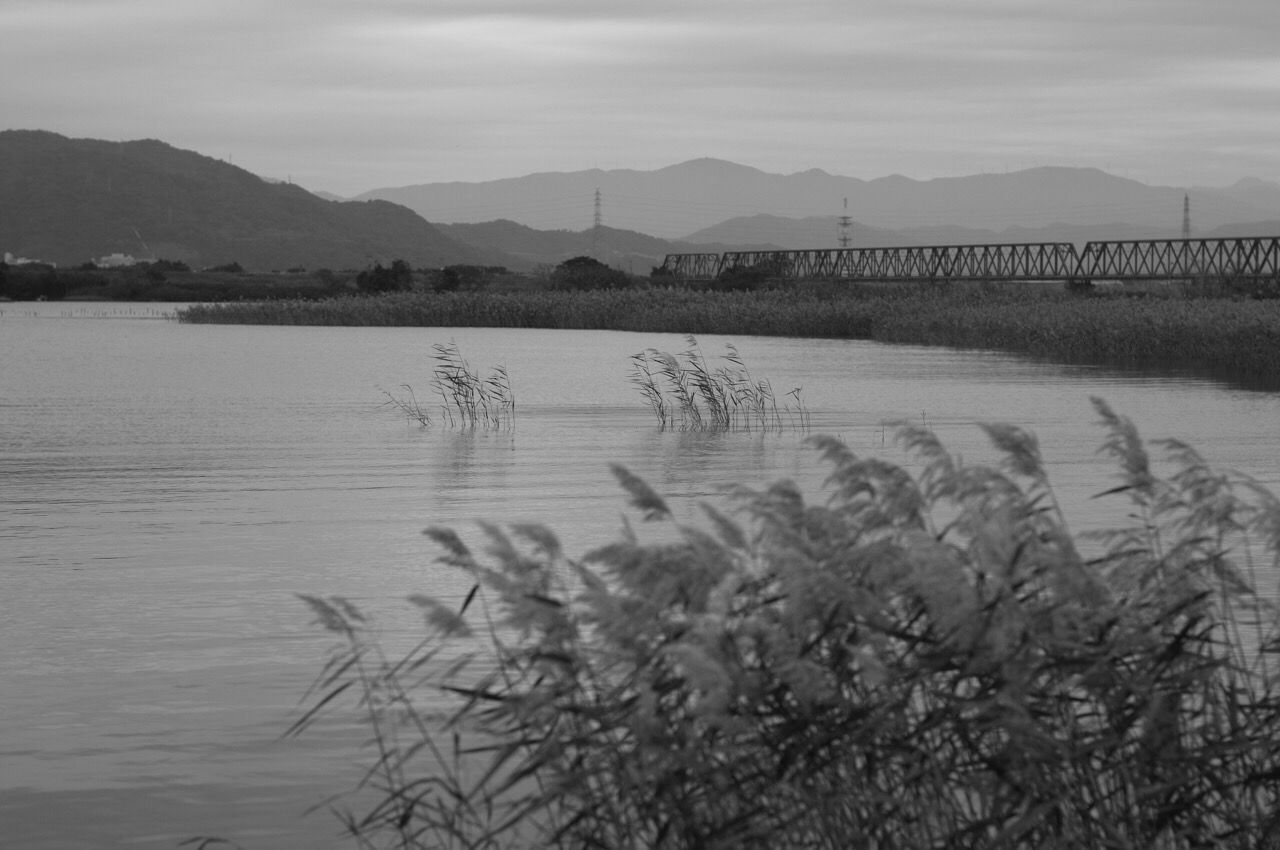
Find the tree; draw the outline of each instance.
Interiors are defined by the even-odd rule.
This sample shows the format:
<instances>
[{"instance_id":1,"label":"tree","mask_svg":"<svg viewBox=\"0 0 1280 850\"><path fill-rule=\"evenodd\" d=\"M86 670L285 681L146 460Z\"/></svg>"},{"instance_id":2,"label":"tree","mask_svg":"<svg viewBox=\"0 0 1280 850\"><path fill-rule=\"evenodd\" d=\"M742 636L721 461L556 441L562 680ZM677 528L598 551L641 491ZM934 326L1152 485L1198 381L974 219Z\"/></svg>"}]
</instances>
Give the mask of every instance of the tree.
<instances>
[{"instance_id":1,"label":"tree","mask_svg":"<svg viewBox=\"0 0 1280 850\"><path fill-rule=\"evenodd\" d=\"M392 262L390 268L383 267L380 263L375 263L373 268L361 272L357 277L357 286L361 291L371 293L381 293L395 291L404 291L410 289L412 284L412 270L406 262L400 258Z\"/></svg>"},{"instance_id":2,"label":"tree","mask_svg":"<svg viewBox=\"0 0 1280 850\"><path fill-rule=\"evenodd\" d=\"M489 273L497 270L492 268L474 265L456 264L445 267L436 275L432 288L436 291L479 291L487 287Z\"/></svg>"},{"instance_id":3,"label":"tree","mask_svg":"<svg viewBox=\"0 0 1280 850\"><path fill-rule=\"evenodd\" d=\"M630 285L630 277L624 272L612 268L589 256L577 256L559 264L551 274L550 282L553 289L572 290L605 289L624 288Z\"/></svg>"}]
</instances>

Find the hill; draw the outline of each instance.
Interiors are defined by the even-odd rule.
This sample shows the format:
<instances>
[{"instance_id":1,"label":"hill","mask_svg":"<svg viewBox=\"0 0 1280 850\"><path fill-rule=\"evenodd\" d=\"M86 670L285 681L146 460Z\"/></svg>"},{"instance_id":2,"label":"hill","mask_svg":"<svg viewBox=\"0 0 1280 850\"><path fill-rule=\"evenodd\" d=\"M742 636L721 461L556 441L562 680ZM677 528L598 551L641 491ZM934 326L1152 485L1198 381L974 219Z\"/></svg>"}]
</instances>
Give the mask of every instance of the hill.
<instances>
[{"instance_id":1,"label":"hill","mask_svg":"<svg viewBox=\"0 0 1280 850\"><path fill-rule=\"evenodd\" d=\"M445 236L411 210L385 201L343 202L326 201L292 184L268 182L236 166L153 140L118 142L68 138L48 131L0 131L0 251L68 266L119 252L142 259L163 258L201 267L237 262L248 269L359 268L401 257L417 267L460 263L491 264L485 253Z\"/></svg>"},{"instance_id":2,"label":"hill","mask_svg":"<svg viewBox=\"0 0 1280 850\"><path fill-rule=\"evenodd\" d=\"M866 181L833 175L816 169L788 175L773 174L722 160L699 159L652 171L618 170L536 174L480 183L437 183L372 190L359 199L383 199L406 205L433 222L472 223L507 218L536 229L578 229L592 221L595 190L600 190L602 218L611 227L695 242L703 238L705 229L729 220L762 214L790 218L833 218L846 211L868 228L900 231L944 225L997 232L1016 227L1132 225L1176 237L1180 232L1184 194L1191 196L1193 225L1201 233L1226 225L1280 218L1280 185L1249 178L1227 188L1191 188L1155 187L1088 168L1041 167L1006 173L918 181L898 175Z\"/></svg>"},{"instance_id":3,"label":"hill","mask_svg":"<svg viewBox=\"0 0 1280 850\"><path fill-rule=\"evenodd\" d=\"M660 265L665 254L712 250L706 246L656 238L642 233L607 227L579 231L557 230L539 230L508 220L499 220L490 222L436 225L442 233L502 258L502 264L514 270L527 270L544 265L555 265L575 256L590 255L613 267L637 274L648 274L652 266Z\"/></svg>"}]
</instances>

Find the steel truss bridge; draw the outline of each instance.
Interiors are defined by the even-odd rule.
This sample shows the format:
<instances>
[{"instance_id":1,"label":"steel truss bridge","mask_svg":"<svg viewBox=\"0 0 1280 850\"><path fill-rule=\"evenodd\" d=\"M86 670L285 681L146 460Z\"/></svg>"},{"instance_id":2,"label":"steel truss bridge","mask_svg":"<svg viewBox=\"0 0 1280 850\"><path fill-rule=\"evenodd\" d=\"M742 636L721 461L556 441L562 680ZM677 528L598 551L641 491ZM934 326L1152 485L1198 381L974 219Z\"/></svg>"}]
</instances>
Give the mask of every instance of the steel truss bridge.
<instances>
[{"instance_id":1,"label":"steel truss bridge","mask_svg":"<svg viewBox=\"0 0 1280 850\"><path fill-rule=\"evenodd\" d=\"M1280 282L1280 236L1240 238L1108 241L1087 242L1079 251L1072 243L1017 243L982 245L926 246L674 254L666 255L660 271L684 280L712 280L735 271L755 270L769 277L788 279L836 279L852 281L1060 281L1083 284L1096 280L1163 280L1224 279Z\"/></svg>"}]
</instances>

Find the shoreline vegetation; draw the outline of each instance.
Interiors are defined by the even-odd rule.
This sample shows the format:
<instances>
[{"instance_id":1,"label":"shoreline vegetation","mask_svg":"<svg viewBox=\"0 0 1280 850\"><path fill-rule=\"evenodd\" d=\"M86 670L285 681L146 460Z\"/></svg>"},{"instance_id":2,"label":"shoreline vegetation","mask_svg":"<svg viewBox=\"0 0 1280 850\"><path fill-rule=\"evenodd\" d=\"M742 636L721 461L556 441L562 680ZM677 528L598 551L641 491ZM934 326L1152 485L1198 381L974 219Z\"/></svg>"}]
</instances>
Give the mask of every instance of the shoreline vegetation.
<instances>
[{"instance_id":1,"label":"shoreline vegetation","mask_svg":"<svg viewBox=\"0 0 1280 850\"><path fill-rule=\"evenodd\" d=\"M405 292L369 297L352 296L318 300L287 299L263 302L197 304L179 312L179 321L191 323L363 326L490 327L611 330L694 335L751 335L859 339L879 342L993 350L1074 364L1111 366L1219 379L1254 390L1280 391L1280 299L1201 297L1174 292L1099 289L1079 294L1043 285L950 284L914 285L797 284L783 288L742 291L720 291L667 288L560 291Z\"/></svg>"},{"instance_id":2,"label":"shoreline vegetation","mask_svg":"<svg viewBox=\"0 0 1280 850\"><path fill-rule=\"evenodd\" d=\"M1075 290L1055 283L946 281L907 284L836 281L779 281L757 268L740 269L713 282L691 283L658 274L648 277L632 276L585 256L526 273L476 265L414 270L401 260L360 271L294 268L275 272L248 272L235 264L193 271L184 264L160 259L119 268L100 268L91 263L71 270L36 264L0 267L0 300L100 300L197 302L177 316L184 323L589 329L700 335L818 337L999 351L1053 362L1210 379L1253 390L1280 392L1280 282L1215 280L1106 284Z\"/></svg>"},{"instance_id":3,"label":"shoreline vegetation","mask_svg":"<svg viewBox=\"0 0 1280 850\"><path fill-rule=\"evenodd\" d=\"M821 493L808 495L786 480L761 489L735 487L699 521L680 523L663 497L622 466L612 470L647 530L627 522L615 542L575 559L564 552L552 528L482 522L483 547L473 551L451 528L427 528L441 564L473 585L464 600L409 595L425 621L420 643L403 655L381 643L376 623L345 597L301 596L334 644L290 734L318 734L317 718L339 718L367 730L367 762L353 794L329 802L354 846L634 848L1041 847L1254 848L1280 826L1280 684L1278 608L1264 588L1280 563L1280 499L1254 480L1212 467L1185 442L1143 440L1132 421L1093 400L1115 472L1102 495L1116 506L1113 531L1075 534L1054 495L1035 434L1013 425L981 426L1003 458L996 465L967 465L926 429L903 425L896 435L912 466L857 456L834 437L810 441L832 470Z\"/></svg>"}]
</instances>

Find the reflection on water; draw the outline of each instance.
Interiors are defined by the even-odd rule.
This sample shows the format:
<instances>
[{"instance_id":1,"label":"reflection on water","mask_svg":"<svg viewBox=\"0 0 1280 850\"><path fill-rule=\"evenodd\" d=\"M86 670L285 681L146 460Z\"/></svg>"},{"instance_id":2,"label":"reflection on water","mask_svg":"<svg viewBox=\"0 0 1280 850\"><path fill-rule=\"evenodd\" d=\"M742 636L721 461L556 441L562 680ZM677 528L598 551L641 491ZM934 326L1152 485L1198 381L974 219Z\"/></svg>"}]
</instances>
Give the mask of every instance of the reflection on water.
<instances>
[{"instance_id":1,"label":"reflection on water","mask_svg":"<svg viewBox=\"0 0 1280 850\"><path fill-rule=\"evenodd\" d=\"M695 505L735 482L758 486L786 476L817 495L824 472L798 432L660 432L628 379L630 355L645 348L684 350L679 336L594 332L185 326L144 316L63 316L60 305L5 305L0 321L0 561L3 711L0 718L0 820L25 847L170 846L192 834L222 834L250 847L341 847L328 814L298 819L304 809L348 785L357 733L335 727L299 742L278 740L327 647L294 593L343 594L378 612L391 639L416 622L401 598L410 591L461 596L467 580L437 566L421 530L428 525L453 525L475 538L474 519L549 524L573 554L607 542L620 526L626 503L607 466L620 461L667 495L681 518L696 519ZM997 355L837 341L733 339L753 373L780 388L802 386L815 431L840 434L856 452L904 460L892 441L891 420L923 421L971 461L992 457L974 421L1009 420L1037 430L1059 493L1078 528L1104 524L1113 508L1089 498L1110 484L1087 397L1102 394L1151 436L1182 436L1217 462L1280 485L1280 395L1237 391L1201 380L1175 380L1032 363ZM429 384L431 345L452 340L479 369L507 366L519 405L512 430L425 430L379 408L382 387ZM726 340L702 338L703 351L716 355Z\"/></svg>"}]
</instances>

